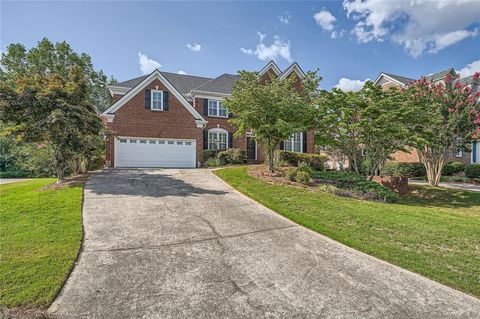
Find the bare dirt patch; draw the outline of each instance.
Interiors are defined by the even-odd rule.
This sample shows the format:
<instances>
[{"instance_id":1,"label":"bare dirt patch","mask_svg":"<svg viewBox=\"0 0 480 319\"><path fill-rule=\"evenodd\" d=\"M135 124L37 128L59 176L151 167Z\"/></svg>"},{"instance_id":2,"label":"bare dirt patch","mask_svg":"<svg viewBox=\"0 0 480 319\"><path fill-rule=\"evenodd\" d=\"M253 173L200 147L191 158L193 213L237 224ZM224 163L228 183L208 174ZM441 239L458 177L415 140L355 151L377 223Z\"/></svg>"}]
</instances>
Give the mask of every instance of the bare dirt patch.
<instances>
[{"instance_id":1,"label":"bare dirt patch","mask_svg":"<svg viewBox=\"0 0 480 319\"><path fill-rule=\"evenodd\" d=\"M83 186L86 182L89 176L89 174L82 174L84 175L79 175L71 177L68 178L61 182L50 184L42 188L42 190L65 188L77 186Z\"/></svg>"},{"instance_id":2,"label":"bare dirt patch","mask_svg":"<svg viewBox=\"0 0 480 319\"><path fill-rule=\"evenodd\" d=\"M9 308L0 307L0 318L5 319L49 319L52 317L48 315L46 308L42 307L21 306L15 308L7 309Z\"/></svg>"}]
</instances>

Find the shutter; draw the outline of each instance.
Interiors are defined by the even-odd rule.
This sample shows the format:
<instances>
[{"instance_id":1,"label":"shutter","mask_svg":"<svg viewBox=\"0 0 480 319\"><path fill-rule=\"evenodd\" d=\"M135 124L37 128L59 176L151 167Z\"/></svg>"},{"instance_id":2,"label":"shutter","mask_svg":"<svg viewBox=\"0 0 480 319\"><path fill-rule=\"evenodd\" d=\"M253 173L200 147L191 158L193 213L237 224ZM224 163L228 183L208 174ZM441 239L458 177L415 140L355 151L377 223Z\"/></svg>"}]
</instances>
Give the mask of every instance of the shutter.
<instances>
[{"instance_id":1,"label":"shutter","mask_svg":"<svg viewBox=\"0 0 480 319\"><path fill-rule=\"evenodd\" d=\"M228 135L228 143L227 148L233 148L233 134L229 132L227 133Z\"/></svg>"},{"instance_id":2,"label":"shutter","mask_svg":"<svg viewBox=\"0 0 480 319\"><path fill-rule=\"evenodd\" d=\"M163 91L163 111L168 111L169 109L169 92L167 91Z\"/></svg>"},{"instance_id":3,"label":"shutter","mask_svg":"<svg viewBox=\"0 0 480 319\"><path fill-rule=\"evenodd\" d=\"M472 163L477 163L478 159L477 158L477 152L478 142L473 142L472 145Z\"/></svg>"},{"instance_id":4,"label":"shutter","mask_svg":"<svg viewBox=\"0 0 480 319\"><path fill-rule=\"evenodd\" d=\"M151 109L151 90L145 90L145 100L144 105L145 109Z\"/></svg>"},{"instance_id":5,"label":"shutter","mask_svg":"<svg viewBox=\"0 0 480 319\"><path fill-rule=\"evenodd\" d=\"M302 150L303 153L307 153L307 133L305 130L303 133L303 136L302 143L303 141Z\"/></svg>"},{"instance_id":6,"label":"shutter","mask_svg":"<svg viewBox=\"0 0 480 319\"><path fill-rule=\"evenodd\" d=\"M204 99L203 102L204 111L203 114L207 116L208 116L208 99Z\"/></svg>"},{"instance_id":7,"label":"shutter","mask_svg":"<svg viewBox=\"0 0 480 319\"><path fill-rule=\"evenodd\" d=\"M284 141L280 141L280 150L284 150Z\"/></svg>"},{"instance_id":8,"label":"shutter","mask_svg":"<svg viewBox=\"0 0 480 319\"><path fill-rule=\"evenodd\" d=\"M206 149L208 149L208 131L204 131L203 134L203 147L204 151Z\"/></svg>"}]
</instances>

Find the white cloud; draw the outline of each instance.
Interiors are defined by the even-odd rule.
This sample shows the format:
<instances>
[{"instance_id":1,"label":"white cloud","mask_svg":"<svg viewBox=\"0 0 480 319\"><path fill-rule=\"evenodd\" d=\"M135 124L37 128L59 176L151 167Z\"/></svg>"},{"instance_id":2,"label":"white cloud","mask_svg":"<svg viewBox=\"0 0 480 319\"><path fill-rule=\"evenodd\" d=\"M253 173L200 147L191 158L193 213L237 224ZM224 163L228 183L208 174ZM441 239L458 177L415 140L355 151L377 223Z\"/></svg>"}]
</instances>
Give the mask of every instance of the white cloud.
<instances>
[{"instance_id":1,"label":"white cloud","mask_svg":"<svg viewBox=\"0 0 480 319\"><path fill-rule=\"evenodd\" d=\"M201 51L201 45L197 43L193 43L193 44L188 43L186 46L187 46L187 48L194 52L198 52Z\"/></svg>"},{"instance_id":2,"label":"white cloud","mask_svg":"<svg viewBox=\"0 0 480 319\"><path fill-rule=\"evenodd\" d=\"M262 60L276 60L280 57L288 61L288 62L292 62L291 54L290 49L290 42L282 40L279 36L274 36L274 41L269 45L265 45L263 42L266 36L265 34L260 35L258 31L257 33L259 36L260 40L255 49L250 49L240 48L241 52L249 55L253 55Z\"/></svg>"},{"instance_id":3,"label":"white cloud","mask_svg":"<svg viewBox=\"0 0 480 319\"><path fill-rule=\"evenodd\" d=\"M477 60L467 65L459 71L460 75L460 77L464 77L472 75L476 72L480 72L480 60Z\"/></svg>"},{"instance_id":4,"label":"white cloud","mask_svg":"<svg viewBox=\"0 0 480 319\"><path fill-rule=\"evenodd\" d=\"M369 81L369 79L364 80L364 81L352 79L345 78L341 78L338 83L334 87L340 89L345 92L352 91L358 91L363 88L364 85L366 81Z\"/></svg>"},{"instance_id":5,"label":"white cloud","mask_svg":"<svg viewBox=\"0 0 480 319\"><path fill-rule=\"evenodd\" d=\"M352 31L360 43L364 43L375 40L380 41L389 39L402 46L410 55L417 57L426 52L435 53L466 38L476 36L479 32L472 26L480 21L480 0L443 0L433 1L417 0L403 1L359 0L344 0L343 5L348 17L357 21Z\"/></svg>"},{"instance_id":6,"label":"white cloud","mask_svg":"<svg viewBox=\"0 0 480 319\"><path fill-rule=\"evenodd\" d=\"M256 31L256 33L259 37L259 42L263 42L264 38L265 40L266 34L264 33L262 33L258 31Z\"/></svg>"},{"instance_id":7,"label":"white cloud","mask_svg":"<svg viewBox=\"0 0 480 319\"><path fill-rule=\"evenodd\" d=\"M184 71L183 70L179 70L177 73L177 74L186 75L188 74Z\"/></svg>"},{"instance_id":8,"label":"white cloud","mask_svg":"<svg viewBox=\"0 0 480 319\"><path fill-rule=\"evenodd\" d=\"M148 74L162 66L159 62L149 58L147 55L143 54L140 52L138 52L139 64L140 69L143 74Z\"/></svg>"},{"instance_id":9,"label":"white cloud","mask_svg":"<svg viewBox=\"0 0 480 319\"><path fill-rule=\"evenodd\" d=\"M317 24L321 27L326 31L333 31L335 25L334 25L337 20L335 16L334 16L328 11L324 9L314 14L316 15L313 16L313 17Z\"/></svg>"},{"instance_id":10,"label":"white cloud","mask_svg":"<svg viewBox=\"0 0 480 319\"><path fill-rule=\"evenodd\" d=\"M331 38L334 39L340 38L344 36L345 30L341 29L343 30L336 31L336 30L331 33Z\"/></svg>"},{"instance_id":11,"label":"white cloud","mask_svg":"<svg viewBox=\"0 0 480 319\"><path fill-rule=\"evenodd\" d=\"M289 24L289 23L291 19L291 15L288 13L287 13L283 15L279 15L278 18L283 24Z\"/></svg>"}]
</instances>

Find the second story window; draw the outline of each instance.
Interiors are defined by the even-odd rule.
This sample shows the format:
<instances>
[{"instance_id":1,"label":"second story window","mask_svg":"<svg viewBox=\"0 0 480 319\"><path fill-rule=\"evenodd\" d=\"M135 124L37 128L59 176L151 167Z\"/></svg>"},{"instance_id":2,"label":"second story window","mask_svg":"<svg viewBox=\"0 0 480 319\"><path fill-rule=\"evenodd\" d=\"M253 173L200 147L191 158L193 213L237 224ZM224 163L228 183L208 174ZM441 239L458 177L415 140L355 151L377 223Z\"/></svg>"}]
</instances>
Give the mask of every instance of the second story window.
<instances>
[{"instance_id":1,"label":"second story window","mask_svg":"<svg viewBox=\"0 0 480 319\"><path fill-rule=\"evenodd\" d=\"M163 91L157 90L151 90L151 109L154 110L162 110L163 108Z\"/></svg>"},{"instance_id":2,"label":"second story window","mask_svg":"<svg viewBox=\"0 0 480 319\"><path fill-rule=\"evenodd\" d=\"M209 100L208 103L208 116L219 117L227 117L227 111L225 107L221 101L215 100Z\"/></svg>"}]
</instances>

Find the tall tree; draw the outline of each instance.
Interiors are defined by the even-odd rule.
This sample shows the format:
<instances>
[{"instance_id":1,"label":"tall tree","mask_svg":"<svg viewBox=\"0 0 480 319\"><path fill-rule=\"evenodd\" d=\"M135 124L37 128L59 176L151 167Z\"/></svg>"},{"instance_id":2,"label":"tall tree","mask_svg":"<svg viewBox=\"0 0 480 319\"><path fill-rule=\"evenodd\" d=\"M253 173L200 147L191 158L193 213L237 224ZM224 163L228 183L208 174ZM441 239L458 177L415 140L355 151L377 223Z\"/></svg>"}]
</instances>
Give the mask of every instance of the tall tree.
<instances>
[{"instance_id":1,"label":"tall tree","mask_svg":"<svg viewBox=\"0 0 480 319\"><path fill-rule=\"evenodd\" d=\"M237 129L236 136L244 134L249 130L253 130L256 139L266 147L269 171L273 173L274 167L273 153L280 141L287 139L292 134L309 128L313 105L309 95L316 90L321 79L313 72L308 72L301 81L301 85L297 85L299 79L292 76L283 80L276 78L261 84L258 72L239 71L239 78L234 87L231 98L225 100L226 109L235 115L230 121Z\"/></svg>"},{"instance_id":2,"label":"tall tree","mask_svg":"<svg viewBox=\"0 0 480 319\"><path fill-rule=\"evenodd\" d=\"M72 50L69 44L65 42L58 42L54 44L45 37L34 47L27 51L25 47L19 43L10 44L7 48L6 52L2 54L0 61L0 80L7 82L12 83L18 78L27 74L32 75L46 76L52 74L56 74L66 79L70 76L70 69L74 66L78 67L83 71L87 90L87 96L89 103L95 106L98 112L102 112L110 106L112 101L107 86L117 82L113 77L109 79L102 71L96 71L93 66L90 56L84 53L79 54Z\"/></svg>"},{"instance_id":3,"label":"tall tree","mask_svg":"<svg viewBox=\"0 0 480 319\"><path fill-rule=\"evenodd\" d=\"M466 83L462 83L449 75L445 78L445 83L441 82L435 83L422 79L411 84L405 92L407 108L406 109L411 136L409 144L417 149L421 163L425 166L429 183L434 186L438 185L443 167L447 158L447 154L455 149L467 150L473 138L478 138L480 134L480 92L476 92L472 89L478 86L480 73L476 72L473 77L473 82L471 86Z\"/></svg>"},{"instance_id":4,"label":"tall tree","mask_svg":"<svg viewBox=\"0 0 480 319\"><path fill-rule=\"evenodd\" d=\"M82 67L81 59L77 62L71 62L79 57L75 54L70 54L64 45L59 45L58 51L46 40L42 40L38 47L31 49L26 55L19 45L10 46L9 49L16 54L6 54L7 59L2 58L2 64L5 60L5 69L2 74L5 80L0 83L0 119L9 125L9 130L17 136L27 142L46 143L53 149L53 163L59 181L64 179L65 170L70 160L84 152L84 141L90 136L98 136L102 128L102 121L98 116L90 98L91 87Z\"/></svg>"},{"instance_id":5,"label":"tall tree","mask_svg":"<svg viewBox=\"0 0 480 319\"><path fill-rule=\"evenodd\" d=\"M335 87L331 92L323 91L318 95L314 117L316 141L317 145L337 150L348 159L350 168L358 174L366 174L371 180L395 151L403 150L408 131L404 123L402 97L401 92L395 88L385 91L371 82L367 82L360 92L345 92Z\"/></svg>"}]
</instances>

